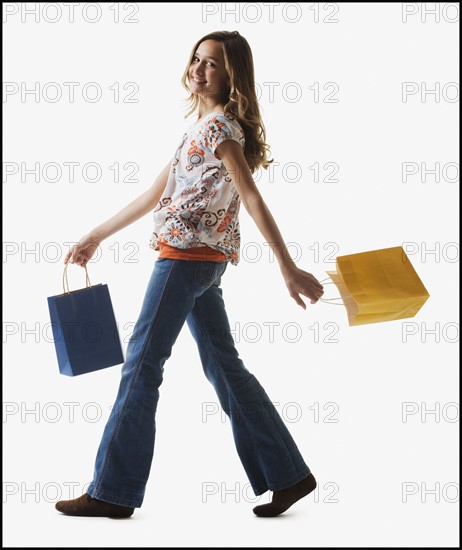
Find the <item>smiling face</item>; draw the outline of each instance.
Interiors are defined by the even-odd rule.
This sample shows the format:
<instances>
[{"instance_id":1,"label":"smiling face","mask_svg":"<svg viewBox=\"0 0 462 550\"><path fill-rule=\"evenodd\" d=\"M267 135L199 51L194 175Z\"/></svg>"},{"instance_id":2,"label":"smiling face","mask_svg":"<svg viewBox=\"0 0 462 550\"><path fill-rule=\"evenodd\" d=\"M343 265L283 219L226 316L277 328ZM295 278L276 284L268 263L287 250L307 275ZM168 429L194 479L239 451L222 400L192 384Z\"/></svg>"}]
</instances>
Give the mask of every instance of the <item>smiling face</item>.
<instances>
[{"instance_id":1,"label":"smiling face","mask_svg":"<svg viewBox=\"0 0 462 550\"><path fill-rule=\"evenodd\" d=\"M190 91L212 100L218 102L222 99L224 90L229 81L226 70L221 43L213 40L204 40L198 47L194 55L189 69Z\"/></svg>"}]
</instances>

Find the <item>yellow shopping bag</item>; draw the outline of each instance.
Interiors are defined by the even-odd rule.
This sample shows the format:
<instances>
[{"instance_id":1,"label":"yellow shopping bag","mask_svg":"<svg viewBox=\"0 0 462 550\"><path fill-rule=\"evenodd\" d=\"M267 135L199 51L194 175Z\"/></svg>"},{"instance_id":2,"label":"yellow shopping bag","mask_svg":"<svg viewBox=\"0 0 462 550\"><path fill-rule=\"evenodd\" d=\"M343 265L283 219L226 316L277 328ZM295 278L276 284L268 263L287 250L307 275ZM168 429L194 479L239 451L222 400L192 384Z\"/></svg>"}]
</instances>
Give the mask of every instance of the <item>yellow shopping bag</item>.
<instances>
[{"instance_id":1,"label":"yellow shopping bag","mask_svg":"<svg viewBox=\"0 0 462 550\"><path fill-rule=\"evenodd\" d=\"M429 294L423 284L402 247L398 246L383 249L336 257L336 271L325 271L339 290L342 302L347 311L350 326L395 320L414 317L428 299ZM321 301L328 302L335 299L321 299Z\"/></svg>"}]
</instances>

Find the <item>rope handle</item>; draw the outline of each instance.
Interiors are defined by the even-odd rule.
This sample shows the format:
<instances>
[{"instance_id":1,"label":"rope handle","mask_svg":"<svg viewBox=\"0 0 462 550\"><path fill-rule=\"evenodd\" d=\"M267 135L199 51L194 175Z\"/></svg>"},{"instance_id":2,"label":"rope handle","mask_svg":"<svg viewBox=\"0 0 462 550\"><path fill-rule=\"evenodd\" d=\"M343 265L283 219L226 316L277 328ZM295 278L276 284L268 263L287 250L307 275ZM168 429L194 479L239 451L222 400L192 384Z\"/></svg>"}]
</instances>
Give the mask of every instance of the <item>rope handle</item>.
<instances>
[{"instance_id":1,"label":"rope handle","mask_svg":"<svg viewBox=\"0 0 462 550\"><path fill-rule=\"evenodd\" d=\"M69 264L69 261L65 266L63 274L63 287L64 293L70 293L68 280L67 275L67 268ZM86 265L83 267L85 268L86 276L86 288L92 287L89 277ZM67 292L65 286L65 285L65 281L67 285Z\"/></svg>"},{"instance_id":2,"label":"rope handle","mask_svg":"<svg viewBox=\"0 0 462 550\"><path fill-rule=\"evenodd\" d=\"M344 306L345 305L343 301L339 303L335 303L334 300L342 300L342 297L337 297L328 299L319 298L319 301L329 303L332 305ZM331 277L328 277L318 282L324 284L322 285L329 284L336 284L332 281L331 281L323 283L323 281L327 281Z\"/></svg>"}]
</instances>

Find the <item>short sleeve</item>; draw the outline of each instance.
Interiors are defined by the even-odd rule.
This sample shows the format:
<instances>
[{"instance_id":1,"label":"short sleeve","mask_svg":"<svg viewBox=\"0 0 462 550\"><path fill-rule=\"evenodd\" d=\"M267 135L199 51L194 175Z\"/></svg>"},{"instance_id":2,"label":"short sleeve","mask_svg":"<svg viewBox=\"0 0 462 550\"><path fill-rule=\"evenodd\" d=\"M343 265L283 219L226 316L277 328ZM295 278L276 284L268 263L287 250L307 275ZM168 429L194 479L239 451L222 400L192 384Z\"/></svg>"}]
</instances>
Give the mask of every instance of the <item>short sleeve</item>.
<instances>
[{"instance_id":1,"label":"short sleeve","mask_svg":"<svg viewBox=\"0 0 462 550\"><path fill-rule=\"evenodd\" d=\"M238 121L233 117L227 116L223 114L218 114L208 121L204 130L204 138L205 145L211 153L215 156L215 152L217 148L222 142L230 139L235 141L240 144L243 148L245 144L244 133Z\"/></svg>"}]
</instances>

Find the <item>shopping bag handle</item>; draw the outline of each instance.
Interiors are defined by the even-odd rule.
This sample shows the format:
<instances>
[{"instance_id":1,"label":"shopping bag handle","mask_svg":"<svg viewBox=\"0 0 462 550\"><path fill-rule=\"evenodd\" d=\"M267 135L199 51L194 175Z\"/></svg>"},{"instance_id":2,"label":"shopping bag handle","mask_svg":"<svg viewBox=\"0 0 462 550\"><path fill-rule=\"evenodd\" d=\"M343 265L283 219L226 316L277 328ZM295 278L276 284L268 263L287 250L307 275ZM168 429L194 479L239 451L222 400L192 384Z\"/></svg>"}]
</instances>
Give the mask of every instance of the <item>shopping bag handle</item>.
<instances>
[{"instance_id":1,"label":"shopping bag handle","mask_svg":"<svg viewBox=\"0 0 462 550\"><path fill-rule=\"evenodd\" d=\"M70 293L69 289L69 285L67 275L67 268L69 264L70 263L66 263L63 274L63 287L64 293ZM86 273L86 288L92 287L89 277L86 265L84 265L84 266ZM65 281L67 285L67 290L66 292L65 285Z\"/></svg>"},{"instance_id":2,"label":"shopping bag handle","mask_svg":"<svg viewBox=\"0 0 462 550\"><path fill-rule=\"evenodd\" d=\"M340 297L337 297L328 299L319 298L319 301L329 303L332 305L338 305L343 306L345 305L343 301L339 303L335 303L334 300L342 300L342 298ZM322 285L329 284L334 284L334 282L333 281L325 282L322 281L326 281L331 278L329 277L328 277L318 282L324 284Z\"/></svg>"}]
</instances>

